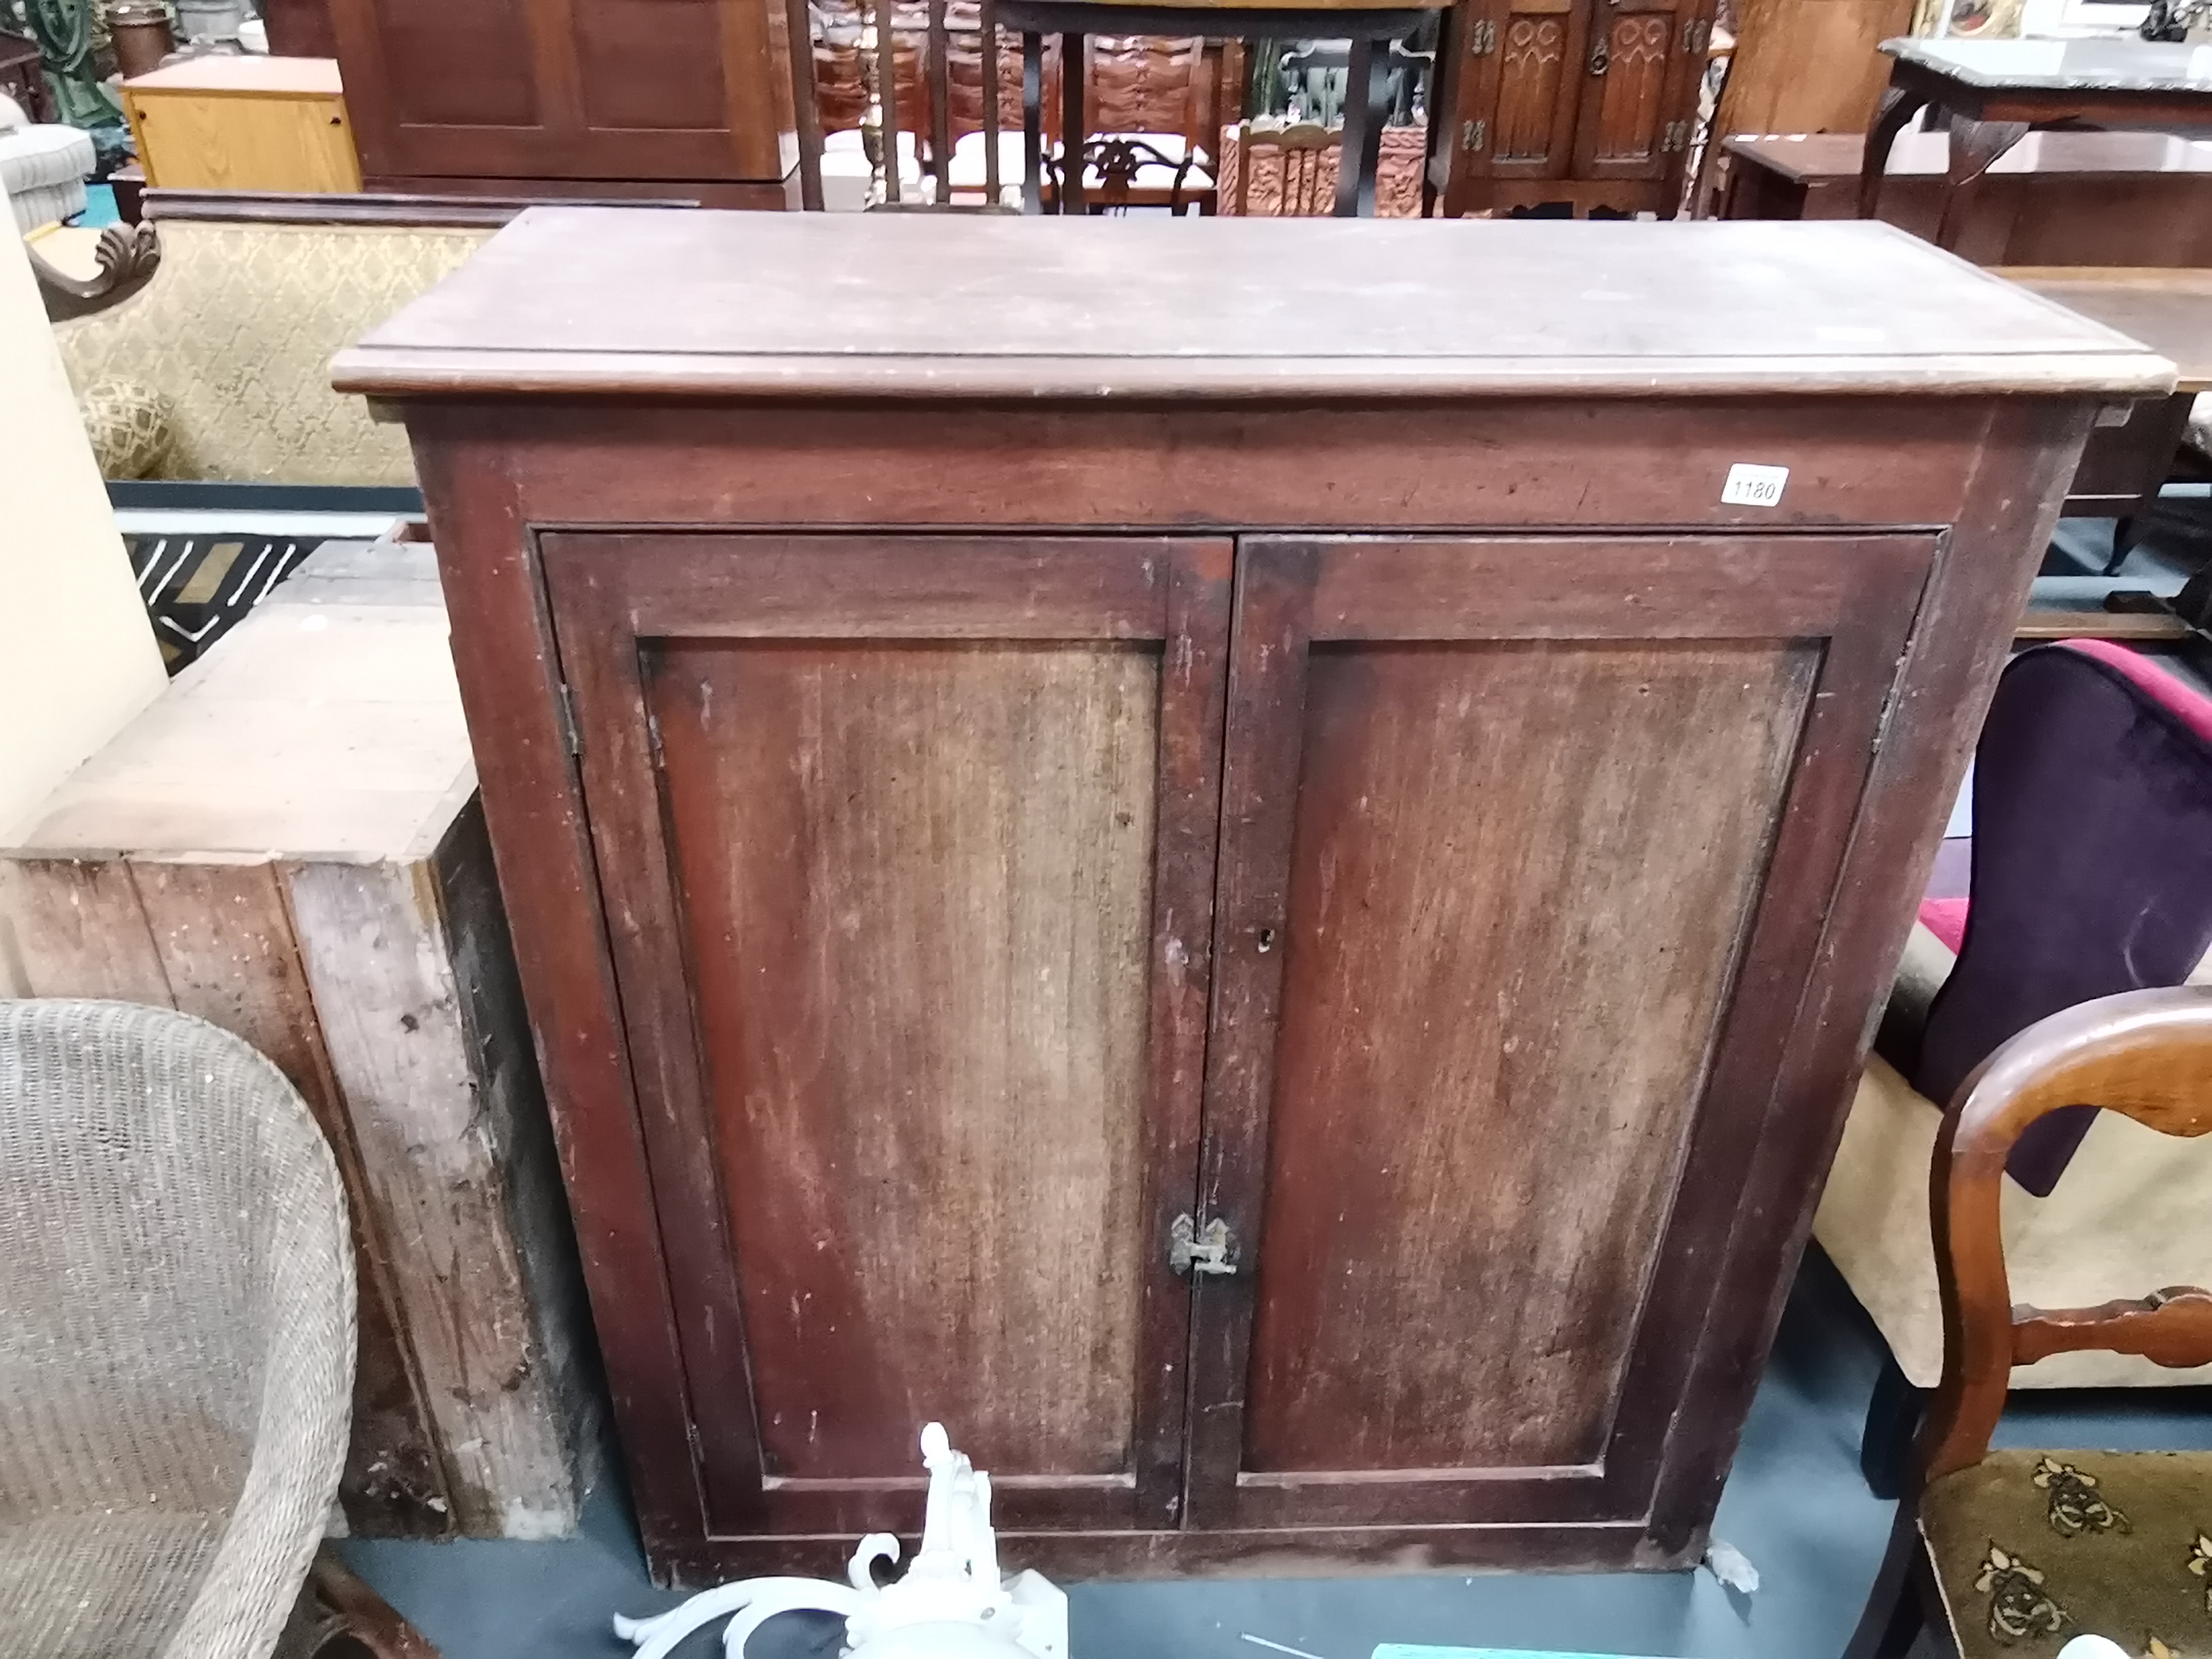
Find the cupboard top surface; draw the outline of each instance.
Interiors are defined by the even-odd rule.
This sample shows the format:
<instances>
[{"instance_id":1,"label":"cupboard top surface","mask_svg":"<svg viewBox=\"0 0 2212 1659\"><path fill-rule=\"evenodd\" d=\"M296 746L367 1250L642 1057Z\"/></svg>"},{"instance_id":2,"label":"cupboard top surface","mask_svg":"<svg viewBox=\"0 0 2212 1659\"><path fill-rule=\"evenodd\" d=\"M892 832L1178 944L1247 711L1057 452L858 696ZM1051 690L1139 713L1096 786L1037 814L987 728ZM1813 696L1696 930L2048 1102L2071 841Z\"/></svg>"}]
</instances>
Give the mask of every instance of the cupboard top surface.
<instances>
[{"instance_id":1,"label":"cupboard top surface","mask_svg":"<svg viewBox=\"0 0 2212 1659\"><path fill-rule=\"evenodd\" d=\"M2135 343L1878 222L1042 219L958 216L775 215L625 208L550 208L526 210L462 268L337 358L339 390L401 397L526 392L672 396L994 398L1606 395L1847 392L2157 394L2172 390L2172 366Z\"/></svg>"}]
</instances>

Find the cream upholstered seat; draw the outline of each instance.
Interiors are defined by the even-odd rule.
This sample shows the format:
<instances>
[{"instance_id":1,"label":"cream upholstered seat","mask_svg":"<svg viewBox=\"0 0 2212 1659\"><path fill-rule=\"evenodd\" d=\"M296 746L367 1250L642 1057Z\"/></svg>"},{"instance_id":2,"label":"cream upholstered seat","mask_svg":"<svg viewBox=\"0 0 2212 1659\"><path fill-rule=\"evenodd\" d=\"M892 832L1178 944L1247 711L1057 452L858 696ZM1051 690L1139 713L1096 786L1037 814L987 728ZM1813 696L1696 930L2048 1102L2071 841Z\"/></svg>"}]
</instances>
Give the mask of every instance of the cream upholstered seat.
<instances>
[{"instance_id":1,"label":"cream upholstered seat","mask_svg":"<svg viewBox=\"0 0 2212 1659\"><path fill-rule=\"evenodd\" d=\"M163 410L167 429L154 449L156 477L313 484L408 486L416 481L404 431L372 422L364 402L331 391L327 366L336 352L459 265L492 232L485 228L443 225L228 222L164 216L158 222L161 267L143 289L105 311L55 326L68 374L82 401L94 388L139 387Z\"/></svg>"},{"instance_id":2,"label":"cream upholstered seat","mask_svg":"<svg viewBox=\"0 0 2212 1659\"><path fill-rule=\"evenodd\" d=\"M355 1264L336 1163L303 1102L271 1063L234 1036L172 1011L109 1002L0 1000L0 1652L48 1659L257 1659L272 1653L294 1610L335 1497L346 1449L355 1358Z\"/></svg>"}]
</instances>

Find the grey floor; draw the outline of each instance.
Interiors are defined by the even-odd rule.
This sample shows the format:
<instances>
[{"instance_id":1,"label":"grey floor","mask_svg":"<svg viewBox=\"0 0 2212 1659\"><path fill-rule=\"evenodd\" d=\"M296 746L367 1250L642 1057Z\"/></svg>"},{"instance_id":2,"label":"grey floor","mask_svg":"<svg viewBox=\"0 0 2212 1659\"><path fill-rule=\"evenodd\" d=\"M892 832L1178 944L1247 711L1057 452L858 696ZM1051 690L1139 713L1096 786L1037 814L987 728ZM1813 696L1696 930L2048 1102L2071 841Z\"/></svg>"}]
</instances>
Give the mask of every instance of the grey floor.
<instances>
[{"instance_id":1,"label":"grey floor","mask_svg":"<svg viewBox=\"0 0 2212 1659\"><path fill-rule=\"evenodd\" d=\"M1513 1575L1077 1584L1071 1587L1073 1659L1267 1659L1286 1652L1322 1659L1365 1659L1380 1642L1514 1647L1693 1659L1831 1659L1848 1638L1887 1536L1892 1507L1870 1498L1856 1470L1858 1430L1881 1355L1877 1336L1832 1269L1815 1255L1801 1274L1720 1507L1715 1535L1737 1546L1759 1572L1761 1588L1748 1596L1724 1589L1711 1574ZM649 1586L618 1492L595 1493L583 1537L557 1543L462 1542L441 1545L356 1540L343 1547L349 1562L453 1659L613 1659L628 1650L610 1634L610 1614L653 1611L677 1599ZM2017 1396L2000 1439L2023 1445L2212 1449L2212 1389ZM838 1652L838 1625L787 1617L756 1638L750 1659L810 1659ZM682 1650L687 1659L717 1651L703 1634Z\"/></svg>"}]
</instances>

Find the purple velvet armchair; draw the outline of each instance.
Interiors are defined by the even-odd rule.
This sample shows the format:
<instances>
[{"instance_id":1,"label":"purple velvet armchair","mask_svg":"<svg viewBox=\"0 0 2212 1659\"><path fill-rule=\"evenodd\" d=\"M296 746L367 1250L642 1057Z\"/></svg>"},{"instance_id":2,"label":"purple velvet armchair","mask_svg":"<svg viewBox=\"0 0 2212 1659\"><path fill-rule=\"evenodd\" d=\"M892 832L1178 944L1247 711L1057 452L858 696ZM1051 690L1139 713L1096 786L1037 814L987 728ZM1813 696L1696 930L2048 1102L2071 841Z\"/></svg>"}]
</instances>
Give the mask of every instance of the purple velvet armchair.
<instances>
[{"instance_id":1,"label":"purple velvet armchair","mask_svg":"<svg viewBox=\"0 0 2212 1659\"><path fill-rule=\"evenodd\" d=\"M1815 1235L1887 1340L1893 1362L1870 1411L1863 1462L1878 1491L1894 1479L1922 1390L1940 1373L1942 1334L1928 1214L1928 1173L1942 1106L1991 1051L2047 1014L2118 992L2212 981L2212 700L2142 656L2104 641L2072 641L2022 652L2004 670L1976 753L1970 899L1925 905L1815 1219ZM2206 1283L2212 1267L2212 1139L2179 1143L2086 1106L2044 1118L2014 1147L2003 1207L2006 1249L2017 1301L2076 1306L2139 1293L2145 1285ZM2076 1352L2017 1370L2014 1387L2127 1386L2212 1381L2212 1368L2167 1371L2133 1356Z\"/></svg>"}]
</instances>

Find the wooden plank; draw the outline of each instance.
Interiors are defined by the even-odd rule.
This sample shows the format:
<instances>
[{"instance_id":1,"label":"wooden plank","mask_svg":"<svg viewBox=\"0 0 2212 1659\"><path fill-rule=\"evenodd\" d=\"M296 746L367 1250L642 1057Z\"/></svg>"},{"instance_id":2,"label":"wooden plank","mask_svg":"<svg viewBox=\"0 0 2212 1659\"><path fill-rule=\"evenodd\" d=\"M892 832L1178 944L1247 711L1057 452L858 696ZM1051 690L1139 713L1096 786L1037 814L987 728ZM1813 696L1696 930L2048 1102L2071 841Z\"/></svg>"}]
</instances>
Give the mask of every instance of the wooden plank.
<instances>
[{"instance_id":1,"label":"wooden plank","mask_svg":"<svg viewBox=\"0 0 2212 1659\"><path fill-rule=\"evenodd\" d=\"M169 985L129 871L119 861L0 857L0 972L11 995L108 998L161 1006L173 1006Z\"/></svg>"},{"instance_id":2,"label":"wooden plank","mask_svg":"<svg viewBox=\"0 0 2212 1659\"><path fill-rule=\"evenodd\" d=\"M568 579L621 583L623 617L639 634L715 638L1028 639L1159 638L1165 625L1169 544L1042 538L1017 544L961 538L746 537L741 560L726 561L708 580L699 580L697 560L732 546L728 538L550 534L540 547L556 582ZM973 599L977 586L994 595L992 606L980 611Z\"/></svg>"},{"instance_id":3,"label":"wooden plank","mask_svg":"<svg viewBox=\"0 0 2212 1659\"><path fill-rule=\"evenodd\" d=\"M1060 226L1012 216L652 214L579 208L527 212L494 236L465 266L337 357L333 380L341 391L449 398L522 392L679 396L1073 398L1497 393L1523 390L1650 398L1676 392L1967 390L2160 393L2171 389L2160 361L1881 224L1340 222L1223 217L1197 237L1170 218ZM1393 304L1346 305L1380 268L1392 272ZM823 305L820 272L846 272L836 306Z\"/></svg>"},{"instance_id":4,"label":"wooden plank","mask_svg":"<svg viewBox=\"0 0 2212 1659\"><path fill-rule=\"evenodd\" d=\"M2146 344L2174 362L2179 371L2176 391L2196 393L2212 388L2212 270L2154 268L2087 268L2000 267L1994 272Z\"/></svg>"},{"instance_id":5,"label":"wooden plank","mask_svg":"<svg viewBox=\"0 0 2212 1659\"><path fill-rule=\"evenodd\" d=\"M454 663L483 764L483 798L526 993L533 1008L562 1007L562 1018L537 1024L556 1141L628 1471L637 1522L649 1549L702 1534L704 1519L689 1425L666 1404L690 1399L665 1258L656 1228L638 1223L653 1206L651 1177L630 1088L626 1044L605 949L605 925L577 783L560 723L551 632L540 609L539 574L508 477L487 454L459 446L421 458L421 474L439 534L466 544L467 559L440 550L441 576L453 606L475 625L454 641ZM513 664L534 664L535 681L517 681Z\"/></svg>"},{"instance_id":6,"label":"wooden plank","mask_svg":"<svg viewBox=\"0 0 2212 1659\"><path fill-rule=\"evenodd\" d=\"M426 863L287 864L281 878L299 929L300 959L385 1237L402 1321L422 1378L456 1523L466 1534L526 1538L572 1532L581 1504L571 1428L554 1379L541 1370L545 1351L510 1219L508 1182L500 1155L513 1139L520 1105L514 1086L484 1090L445 933L434 870Z\"/></svg>"},{"instance_id":7,"label":"wooden plank","mask_svg":"<svg viewBox=\"0 0 2212 1659\"><path fill-rule=\"evenodd\" d=\"M2101 610L2084 611L2047 610L2032 606L2024 611L2013 635L2018 641L2043 641L2075 638L2094 638L2136 641L2179 642L2191 638L2191 629L2181 618L2167 611L2118 612Z\"/></svg>"},{"instance_id":8,"label":"wooden plank","mask_svg":"<svg viewBox=\"0 0 2212 1659\"><path fill-rule=\"evenodd\" d=\"M362 1149L334 1081L276 873L265 860L228 865L148 860L112 866L133 882L143 904L146 927L177 1007L228 1030L270 1058L301 1092L333 1150L346 1189L359 1269L357 1316L360 1333L352 1437L341 1497L350 1528L366 1533L439 1536L451 1530L453 1510L410 1346L399 1338L388 1224L364 1182Z\"/></svg>"},{"instance_id":9,"label":"wooden plank","mask_svg":"<svg viewBox=\"0 0 2212 1659\"><path fill-rule=\"evenodd\" d=\"M534 409L527 429L497 447L498 465L548 524L782 526L880 532L885 523L958 532L988 527L1054 535L1072 524L1156 535L1162 526L1356 531L1474 525L1501 532L1636 525L1747 532L1952 523L1979 429L1947 400L1881 398L1855 404L1728 399L1699 404L1695 422L1667 406L1521 398L1468 405L1351 406L1331 410L1325 466L1317 468L1312 416L1304 409L1207 409L1192 400L1152 409L944 408L922 419L894 409L636 409L624 411L620 446L605 444L601 416L584 405ZM1731 465L1746 459L1790 469L1782 501L1763 508L1721 500ZM442 443L479 442L496 409L417 410L410 418ZM649 452L650 466L623 464Z\"/></svg>"}]
</instances>

